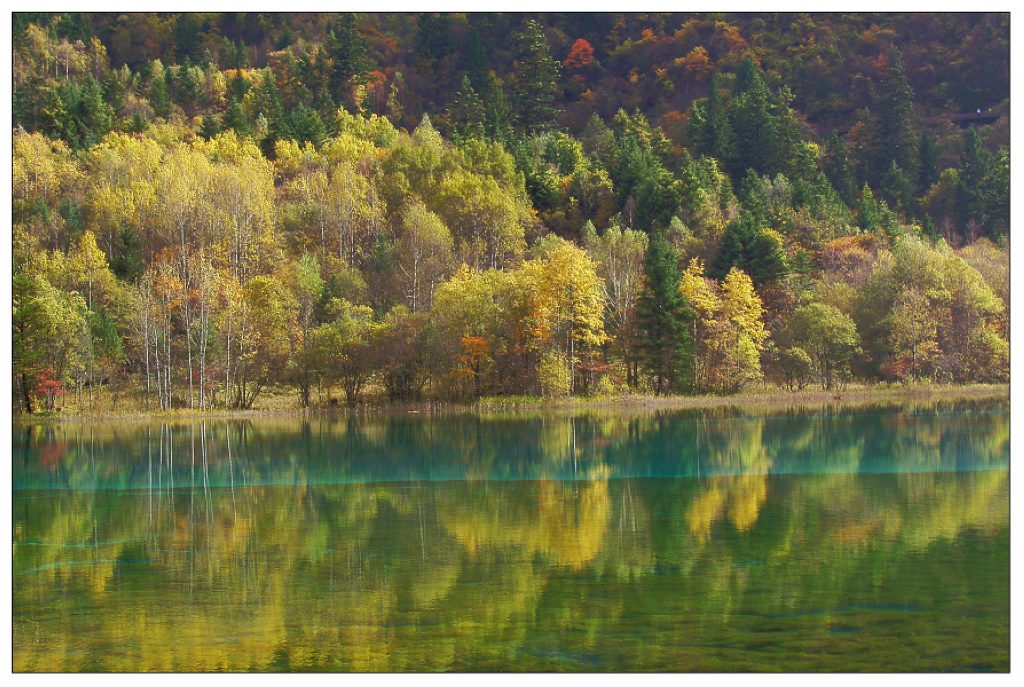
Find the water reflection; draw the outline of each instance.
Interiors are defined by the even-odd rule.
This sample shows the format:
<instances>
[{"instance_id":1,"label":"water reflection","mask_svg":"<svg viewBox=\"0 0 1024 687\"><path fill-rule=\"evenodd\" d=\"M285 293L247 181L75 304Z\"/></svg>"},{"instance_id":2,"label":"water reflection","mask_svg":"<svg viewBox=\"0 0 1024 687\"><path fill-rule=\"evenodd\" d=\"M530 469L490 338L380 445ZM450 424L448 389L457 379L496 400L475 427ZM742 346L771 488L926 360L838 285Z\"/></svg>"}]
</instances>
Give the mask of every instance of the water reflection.
<instances>
[{"instance_id":1,"label":"water reflection","mask_svg":"<svg viewBox=\"0 0 1024 687\"><path fill-rule=\"evenodd\" d=\"M161 488L390 482L435 480L586 479L590 471L608 469L610 478L663 476L700 477L762 474L848 472L933 472L1002 468L1008 465L1009 419L1006 403L959 402L911 408L876 407L850 412L793 411L754 416L732 408L629 416L620 414L514 419L460 415L428 419L416 415L316 420L275 419L168 424L32 425L16 428L14 435L14 489L45 488Z\"/></svg>"},{"instance_id":2,"label":"water reflection","mask_svg":"<svg viewBox=\"0 0 1024 687\"><path fill-rule=\"evenodd\" d=\"M457 418L429 421L378 420L317 425L266 423L33 428L15 444L14 543L14 665L16 670L847 670L1008 669L1008 417L999 407L901 415L873 412L824 417L687 414L633 418L569 418L515 422ZM645 475L677 471L693 478L652 480ZM897 472L882 469L883 454L907 469ZM379 478L397 471L398 482Z\"/></svg>"}]
</instances>

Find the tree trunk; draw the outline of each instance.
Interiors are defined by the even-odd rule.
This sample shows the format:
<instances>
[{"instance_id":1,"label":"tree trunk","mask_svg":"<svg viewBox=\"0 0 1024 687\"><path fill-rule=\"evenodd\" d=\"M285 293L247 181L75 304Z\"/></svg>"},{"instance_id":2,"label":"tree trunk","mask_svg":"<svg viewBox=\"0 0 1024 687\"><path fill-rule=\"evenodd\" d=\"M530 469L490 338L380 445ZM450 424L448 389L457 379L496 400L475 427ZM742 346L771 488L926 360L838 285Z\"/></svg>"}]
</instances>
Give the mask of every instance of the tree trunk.
<instances>
[{"instance_id":1,"label":"tree trunk","mask_svg":"<svg viewBox=\"0 0 1024 687\"><path fill-rule=\"evenodd\" d=\"M28 378L28 374L22 373L20 383L22 391L22 396L23 406L26 413L31 414L33 413L33 408Z\"/></svg>"}]
</instances>

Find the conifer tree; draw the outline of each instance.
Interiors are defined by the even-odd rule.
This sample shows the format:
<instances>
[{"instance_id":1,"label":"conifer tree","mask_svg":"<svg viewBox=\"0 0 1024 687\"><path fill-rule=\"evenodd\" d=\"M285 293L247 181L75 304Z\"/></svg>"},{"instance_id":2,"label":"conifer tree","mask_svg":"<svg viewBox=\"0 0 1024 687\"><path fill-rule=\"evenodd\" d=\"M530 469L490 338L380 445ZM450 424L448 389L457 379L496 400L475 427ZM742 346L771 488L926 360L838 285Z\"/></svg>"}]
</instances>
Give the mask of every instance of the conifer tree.
<instances>
[{"instance_id":1,"label":"conifer tree","mask_svg":"<svg viewBox=\"0 0 1024 687\"><path fill-rule=\"evenodd\" d=\"M517 59L513 67L511 79L514 96L514 103L519 126L529 132L541 131L551 128L557 113L554 103L559 90L560 78L560 65L552 57L540 23L530 19L525 22L523 30L516 36Z\"/></svg>"},{"instance_id":2,"label":"conifer tree","mask_svg":"<svg viewBox=\"0 0 1024 687\"><path fill-rule=\"evenodd\" d=\"M460 88L456 93L449 105L449 118L452 129L452 136L455 140L459 141L471 138L482 138L484 134L484 125L485 111L484 104L474 89L468 76L464 75Z\"/></svg>"},{"instance_id":3,"label":"conifer tree","mask_svg":"<svg viewBox=\"0 0 1024 687\"><path fill-rule=\"evenodd\" d=\"M167 119L171 109L171 103L169 91L166 81L162 75L156 75L151 82L149 92L149 100L155 116Z\"/></svg>"},{"instance_id":4,"label":"conifer tree","mask_svg":"<svg viewBox=\"0 0 1024 687\"><path fill-rule=\"evenodd\" d=\"M200 128L198 132L201 137L207 140L212 139L222 131L221 123L215 115L207 114L202 117Z\"/></svg>"},{"instance_id":5,"label":"conifer tree","mask_svg":"<svg viewBox=\"0 0 1024 687\"><path fill-rule=\"evenodd\" d=\"M677 255L660 232L651 238L645 259L645 283L637 304L638 323L641 334L641 361L654 380L655 393L661 394L684 389L690 379L693 354L693 344L689 325L693 315L686 298L679 291L680 276Z\"/></svg>"},{"instance_id":6,"label":"conifer tree","mask_svg":"<svg viewBox=\"0 0 1024 687\"><path fill-rule=\"evenodd\" d=\"M899 49L893 46L886 55L884 70L879 85L879 98L875 107L876 125L873 142L874 154L873 179L880 180L888 171L893 160L910 179L916 179L919 172L918 161L919 144L917 140L917 125L913 107L913 91L909 85Z\"/></svg>"},{"instance_id":7,"label":"conifer tree","mask_svg":"<svg viewBox=\"0 0 1024 687\"><path fill-rule=\"evenodd\" d=\"M927 132L923 132L920 138L919 154L918 155L920 167L917 182L917 190L919 195L925 194L938 179L938 168L937 155L932 138Z\"/></svg>"},{"instance_id":8,"label":"conifer tree","mask_svg":"<svg viewBox=\"0 0 1024 687\"><path fill-rule=\"evenodd\" d=\"M716 158L726 170L733 171L735 167L736 144L734 132L730 123L725 102L720 90L720 76L716 73L711 77L707 99L694 103L690 123L691 136L700 155Z\"/></svg>"},{"instance_id":9,"label":"conifer tree","mask_svg":"<svg viewBox=\"0 0 1024 687\"><path fill-rule=\"evenodd\" d=\"M237 100L232 100L223 117L222 125L224 130L231 129L235 131L239 136L248 136L250 133L250 129L246 119Z\"/></svg>"},{"instance_id":10,"label":"conifer tree","mask_svg":"<svg viewBox=\"0 0 1024 687\"><path fill-rule=\"evenodd\" d=\"M333 63L330 75L330 86L337 102L351 102L352 86L361 82L363 76L370 66L366 42L357 27L355 13L343 13L335 27L328 33L327 50Z\"/></svg>"},{"instance_id":11,"label":"conifer tree","mask_svg":"<svg viewBox=\"0 0 1024 687\"><path fill-rule=\"evenodd\" d=\"M825 154L823 162L823 169L829 181L844 203L848 206L853 206L856 202L856 194L855 177L849 159L848 149L844 140L834 131L826 141Z\"/></svg>"}]
</instances>

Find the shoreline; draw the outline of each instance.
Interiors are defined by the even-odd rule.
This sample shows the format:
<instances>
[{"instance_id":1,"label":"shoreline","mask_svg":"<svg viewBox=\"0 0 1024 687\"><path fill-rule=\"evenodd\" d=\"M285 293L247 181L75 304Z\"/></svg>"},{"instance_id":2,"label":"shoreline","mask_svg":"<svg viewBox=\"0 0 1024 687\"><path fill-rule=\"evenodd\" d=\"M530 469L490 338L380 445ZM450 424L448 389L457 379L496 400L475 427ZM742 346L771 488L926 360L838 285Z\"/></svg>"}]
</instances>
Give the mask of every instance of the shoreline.
<instances>
[{"instance_id":1,"label":"shoreline","mask_svg":"<svg viewBox=\"0 0 1024 687\"><path fill-rule=\"evenodd\" d=\"M1002 399L1010 400L1010 386L1005 384L932 385L922 384L905 386L857 386L838 391L811 390L791 391L776 389L746 392L728 396L709 395L697 396L661 396L634 394L595 397L553 398L525 396L485 397L473 402L366 403L353 407L303 408L286 406L243 410L222 409L203 411L184 409L148 411L144 410L81 412L47 415L12 414L12 425L84 423L108 420L121 421L163 421L273 419L318 417L330 419L354 416L476 414L490 416L531 412L572 413L592 410L621 412L726 408L732 407L761 409L854 407L878 402L901 403L940 401Z\"/></svg>"}]
</instances>

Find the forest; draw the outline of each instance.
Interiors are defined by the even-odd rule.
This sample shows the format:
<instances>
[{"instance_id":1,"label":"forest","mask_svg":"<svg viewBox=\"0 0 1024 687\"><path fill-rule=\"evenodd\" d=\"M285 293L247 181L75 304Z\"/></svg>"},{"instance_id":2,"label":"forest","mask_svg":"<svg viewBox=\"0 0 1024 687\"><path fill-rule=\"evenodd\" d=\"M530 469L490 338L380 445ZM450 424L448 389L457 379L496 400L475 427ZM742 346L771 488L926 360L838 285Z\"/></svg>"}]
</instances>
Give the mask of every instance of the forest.
<instances>
[{"instance_id":1,"label":"forest","mask_svg":"<svg viewBox=\"0 0 1024 687\"><path fill-rule=\"evenodd\" d=\"M17 413L112 409L250 409L280 398L302 408L427 400L462 402L507 395L730 394L755 387L840 389L847 384L1008 382L1009 369L1009 14L503 14L15 13L13 20L13 399Z\"/></svg>"}]
</instances>

